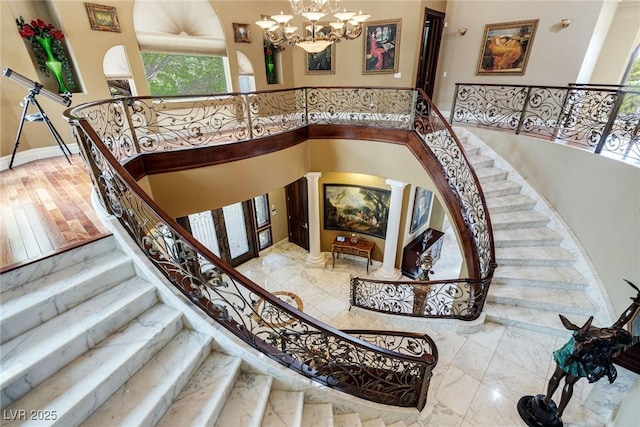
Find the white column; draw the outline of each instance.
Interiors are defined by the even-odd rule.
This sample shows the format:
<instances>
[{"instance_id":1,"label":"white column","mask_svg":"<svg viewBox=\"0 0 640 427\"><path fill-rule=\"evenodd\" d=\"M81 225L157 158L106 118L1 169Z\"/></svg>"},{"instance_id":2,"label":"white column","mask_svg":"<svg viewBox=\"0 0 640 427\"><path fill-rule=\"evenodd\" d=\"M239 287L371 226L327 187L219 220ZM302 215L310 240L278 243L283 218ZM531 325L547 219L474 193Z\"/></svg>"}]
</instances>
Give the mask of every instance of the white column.
<instances>
[{"instance_id":1,"label":"white column","mask_svg":"<svg viewBox=\"0 0 640 427\"><path fill-rule=\"evenodd\" d=\"M318 180L322 173L316 172L311 172L304 175L307 180L308 215L309 237L309 253L307 256L305 265L308 267L325 267L325 257L320 248L320 230L319 201Z\"/></svg>"},{"instance_id":2,"label":"white column","mask_svg":"<svg viewBox=\"0 0 640 427\"><path fill-rule=\"evenodd\" d=\"M399 233L401 212L403 196L403 189L408 184L390 179L386 179L385 183L391 186L391 194L388 220L387 225L385 245L382 267L374 272L374 277L384 280L397 280L402 276L401 271L395 268L395 263L397 248L397 244Z\"/></svg>"}]
</instances>

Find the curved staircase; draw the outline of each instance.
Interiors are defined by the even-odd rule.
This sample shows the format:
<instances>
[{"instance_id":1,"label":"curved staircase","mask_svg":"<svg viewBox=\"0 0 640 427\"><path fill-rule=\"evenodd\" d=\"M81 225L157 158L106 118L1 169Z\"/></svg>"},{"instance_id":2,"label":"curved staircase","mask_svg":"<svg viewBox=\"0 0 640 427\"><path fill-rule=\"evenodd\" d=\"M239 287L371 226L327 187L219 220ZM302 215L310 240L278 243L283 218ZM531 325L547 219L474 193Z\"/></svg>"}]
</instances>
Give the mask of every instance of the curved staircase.
<instances>
[{"instance_id":1,"label":"curved staircase","mask_svg":"<svg viewBox=\"0 0 640 427\"><path fill-rule=\"evenodd\" d=\"M552 209L512 168L482 141L465 128L454 128L465 148L468 156L475 169L487 201L493 227L498 267L495 272L485 307L487 320L559 336L569 336L569 332L563 327L558 315L562 314L577 324L583 324L591 314L595 316L594 325L607 327L612 321L599 302L602 298L586 260L582 255L571 236Z\"/></svg>"},{"instance_id":2,"label":"curved staircase","mask_svg":"<svg viewBox=\"0 0 640 427\"><path fill-rule=\"evenodd\" d=\"M50 258L45 259L2 275L0 323L2 336L0 377L1 389L2 425L6 427L26 424L72 426L178 426L386 426L380 417L363 421L358 413L335 414L333 404L308 402L304 392L278 389L274 377L254 372L246 367L241 358L222 352L213 337L192 329L181 311L162 302L156 287L138 274L132 260L120 250L111 236ZM397 427L406 425L401 421L392 424Z\"/></svg>"}]
</instances>

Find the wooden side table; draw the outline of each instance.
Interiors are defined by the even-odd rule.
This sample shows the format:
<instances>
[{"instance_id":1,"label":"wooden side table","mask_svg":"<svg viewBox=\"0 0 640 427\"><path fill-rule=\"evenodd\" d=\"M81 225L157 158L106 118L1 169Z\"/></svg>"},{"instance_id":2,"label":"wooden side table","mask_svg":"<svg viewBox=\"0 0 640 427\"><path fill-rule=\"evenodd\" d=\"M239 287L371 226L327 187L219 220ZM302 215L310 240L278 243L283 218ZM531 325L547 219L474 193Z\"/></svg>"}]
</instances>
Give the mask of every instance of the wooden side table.
<instances>
[{"instance_id":1,"label":"wooden side table","mask_svg":"<svg viewBox=\"0 0 640 427\"><path fill-rule=\"evenodd\" d=\"M340 253L354 255L368 259L367 260L367 275L369 272L369 265L372 264L371 256L375 242L360 238L359 238L356 243L352 243L350 239L348 238L343 241L334 240L332 244L332 258L333 262L332 267L335 267L335 260L339 255Z\"/></svg>"}]
</instances>

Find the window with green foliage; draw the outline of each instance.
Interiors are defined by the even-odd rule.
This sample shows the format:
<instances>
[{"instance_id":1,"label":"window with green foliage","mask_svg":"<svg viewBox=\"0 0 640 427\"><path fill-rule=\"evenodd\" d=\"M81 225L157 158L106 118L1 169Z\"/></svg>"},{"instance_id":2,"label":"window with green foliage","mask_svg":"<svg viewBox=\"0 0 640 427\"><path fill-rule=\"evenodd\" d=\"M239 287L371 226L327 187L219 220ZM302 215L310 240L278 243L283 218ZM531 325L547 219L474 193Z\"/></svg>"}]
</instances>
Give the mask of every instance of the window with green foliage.
<instances>
[{"instance_id":1,"label":"window with green foliage","mask_svg":"<svg viewBox=\"0 0 640 427\"><path fill-rule=\"evenodd\" d=\"M228 92L223 58L218 56L189 55L160 53L142 52L142 59L149 84L150 94L154 96L187 95L215 94Z\"/></svg>"}]
</instances>

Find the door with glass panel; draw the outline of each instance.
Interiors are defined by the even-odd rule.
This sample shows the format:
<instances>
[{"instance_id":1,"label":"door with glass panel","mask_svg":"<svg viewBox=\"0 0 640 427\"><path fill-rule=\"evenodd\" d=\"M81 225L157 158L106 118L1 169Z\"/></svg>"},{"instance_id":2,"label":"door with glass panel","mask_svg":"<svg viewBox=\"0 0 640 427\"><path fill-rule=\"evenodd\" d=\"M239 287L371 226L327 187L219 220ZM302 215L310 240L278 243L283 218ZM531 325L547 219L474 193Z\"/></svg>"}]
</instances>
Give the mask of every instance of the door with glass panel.
<instances>
[{"instance_id":1,"label":"door with glass panel","mask_svg":"<svg viewBox=\"0 0 640 427\"><path fill-rule=\"evenodd\" d=\"M219 257L234 267L241 264L258 255L258 251L266 248L272 245L272 238L268 196L264 194L245 202L240 202L218 209L192 214L186 217L176 219L197 240Z\"/></svg>"}]
</instances>

